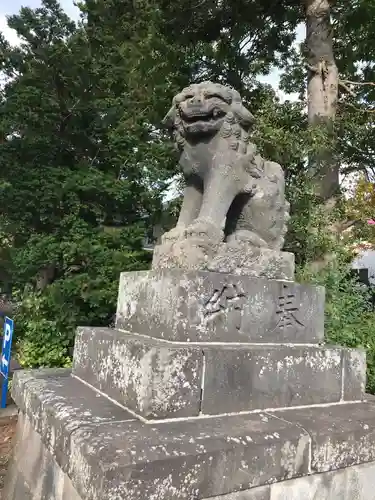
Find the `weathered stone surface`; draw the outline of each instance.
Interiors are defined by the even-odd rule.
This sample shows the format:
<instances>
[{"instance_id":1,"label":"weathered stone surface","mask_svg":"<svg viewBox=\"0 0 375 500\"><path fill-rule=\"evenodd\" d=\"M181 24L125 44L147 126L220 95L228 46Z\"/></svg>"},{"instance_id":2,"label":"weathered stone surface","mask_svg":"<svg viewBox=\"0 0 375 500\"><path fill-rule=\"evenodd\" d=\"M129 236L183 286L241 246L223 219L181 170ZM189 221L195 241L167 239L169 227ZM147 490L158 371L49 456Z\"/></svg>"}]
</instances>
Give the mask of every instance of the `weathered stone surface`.
<instances>
[{"instance_id":1,"label":"weathered stone surface","mask_svg":"<svg viewBox=\"0 0 375 500\"><path fill-rule=\"evenodd\" d=\"M205 500L375 500L375 463L373 462L368 464L352 467L337 471L313 475L273 484L266 487L259 487L242 492L206 499Z\"/></svg>"},{"instance_id":2,"label":"weathered stone surface","mask_svg":"<svg viewBox=\"0 0 375 500\"><path fill-rule=\"evenodd\" d=\"M89 474L83 477L73 461L69 474L81 496L85 491L89 499L96 492L98 498L111 498L114 492L121 498L131 500L141 498L160 500L176 500L224 494L240 488L246 488L282 478L294 477L306 473L308 462L308 439L303 431L276 419L262 420L262 414L225 420L199 420L192 422L181 422L143 426L141 430L136 424L101 426L92 431L78 430L72 437L72 447L76 459ZM103 467L104 473L98 474L97 450L100 451L102 465L111 464L111 468Z\"/></svg>"},{"instance_id":3,"label":"weathered stone surface","mask_svg":"<svg viewBox=\"0 0 375 500\"><path fill-rule=\"evenodd\" d=\"M344 404L336 406L310 409L287 410L273 413L275 415L297 425L306 430L311 438L311 471L319 473L329 471L375 460L375 401L358 404Z\"/></svg>"},{"instance_id":4,"label":"weathered stone surface","mask_svg":"<svg viewBox=\"0 0 375 500\"><path fill-rule=\"evenodd\" d=\"M9 491L5 491L6 498L10 500L33 500L33 494L20 473L19 472L16 478L15 483Z\"/></svg>"},{"instance_id":5,"label":"weathered stone surface","mask_svg":"<svg viewBox=\"0 0 375 500\"><path fill-rule=\"evenodd\" d=\"M167 241L155 247L153 261L153 269L174 269L218 272L244 276L265 278L269 279L293 281L295 270L295 254L251 246L247 243L234 241L229 243L222 243L218 245L205 245L204 240L196 238L187 238L179 241Z\"/></svg>"},{"instance_id":6,"label":"weathered stone surface","mask_svg":"<svg viewBox=\"0 0 375 500\"><path fill-rule=\"evenodd\" d=\"M212 261L208 262L206 268L208 271L255 277L261 277L271 279L293 281L295 269L295 258L293 253L276 251L271 249L254 247L242 242L232 242L220 246L216 256Z\"/></svg>"},{"instance_id":7,"label":"weathered stone surface","mask_svg":"<svg viewBox=\"0 0 375 500\"><path fill-rule=\"evenodd\" d=\"M315 347L267 347L254 345L250 347L232 347L203 348L206 368L205 372L202 409L202 414L216 414L249 410L339 402L342 396L342 366L343 350L338 348L334 349ZM357 397L359 401L362 397L362 393L358 392Z\"/></svg>"},{"instance_id":8,"label":"weathered stone surface","mask_svg":"<svg viewBox=\"0 0 375 500\"><path fill-rule=\"evenodd\" d=\"M79 419L76 415L77 404L70 405L70 399L56 381L49 378L45 378L45 387L41 383L42 378L36 378L34 383L30 380L25 386L26 392L23 407L28 409L27 417L34 428L38 426L42 441L50 450L64 472L68 474L75 489L84 500L107 500L118 499L137 500L145 498L152 500L180 500L186 498L201 498L228 493L234 490L260 485L272 481L295 477L308 472L309 442L307 434L301 429L275 418L260 414L226 418L201 419L145 425L138 421L127 421L119 416L118 423L105 421L103 409L101 418L93 419L96 412L92 400L87 399L89 405L84 412L84 403L88 394L82 393L82 406L78 407ZM43 407L43 418L32 414L32 410L38 406L35 402L30 406L28 401L39 400ZM64 441L65 460L56 451ZM68 377L60 380L64 386L72 383ZM57 440L53 438L61 431L63 435ZM16 375L15 383L17 395L18 379ZM53 383L56 392L51 396Z\"/></svg>"},{"instance_id":9,"label":"weathered stone surface","mask_svg":"<svg viewBox=\"0 0 375 500\"><path fill-rule=\"evenodd\" d=\"M82 425L95 425L99 423L134 420L133 416L104 397L98 394L71 376L67 370L45 370L35 371L27 371L17 372L13 380L12 389L12 396L17 405L31 422L33 427L42 437L43 442L53 451L62 468L70 454L69 445L69 435Z\"/></svg>"},{"instance_id":10,"label":"weathered stone surface","mask_svg":"<svg viewBox=\"0 0 375 500\"><path fill-rule=\"evenodd\" d=\"M116 322L117 328L168 340L196 342L318 343L324 339L324 288L315 287L288 282L266 280L218 273L196 272L187 273L176 270L161 271L121 273Z\"/></svg>"},{"instance_id":11,"label":"weathered stone surface","mask_svg":"<svg viewBox=\"0 0 375 500\"><path fill-rule=\"evenodd\" d=\"M203 500L271 500L271 487L267 485L267 486L256 487L243 491L236 492L214 497L209 497L211 498ZM290 480L291 483L294 480ZM302 498L298 500L302 500Z\"/></svg>"},{"instance_id":12,"label":"weathered stone surface","mask_svg":"<svg viewBox=\"0 0 375 500\"><path fill-rule=\"evenodd\" d=\"M310 472L321 472L373 460L374 453L375 403L358 403L306 409L266 412L228 417L204 418L144 424L137 420L128 420L128 414L94 392L89 396L90 389L73 378L15 374L15 395L20 395L19 386L24 385L24 402L20 401L28 422L18 434L18 442L24 443L25 448L18 448L18 456L26 456L26 447L37 451L29 456L32 462L18 468L12 468L10 486L22 480L31 488L33 500L47 500L41 493L45 487L54 488L53 484L46 479L39 483L31 477L30 472L48 468L50 460L45 454L45 447L70 481L78 498L71 496L68 500L141 500L164 500L209 499L216 496L234 494L225 500L268 500L254 495L267 489L256 490L270 484L271 499L305 499L316 483L307 481ZM318 497L312 498L373 500L363 482L370 479L371 469L360 477L358 489L364 495L355 497L356 472L351 483L346 478L343 484L349 485L346 490L331 486L332 480L319 481L315 491ZM305 481L297 484L300 497L290 496L295 489L288 489L291 483L273 484L306 475ZM39 445L29 429L37 429L43 446ZM333 495L335 491L353 492L353 497ZM80 397L70 384L82 389ZM7 500L22 500L15 496ZM117 408L120 413L114 417ZM56 479L62 476L56 472Z\"/></svg>"},{"instance_id":13,"label":"weathered stone surface","mask_svg":"<svg viewBox=\"0 0 375 500\"><path fill-rule=\"evenodd\" d=\"M4 500L82 500L73 486L69 478L62 470L48 449L42 441L40 434L36 432L29 419L20 411L16 434L17 438L14 448L12 461L9 468L7 479L3 496Z\"/></svg>"},{"instance_id":14,"label":"weathered stone surface","mask_svg":"<svg viewBox=\"0 0 375 500\"><path fill-rule=\"evenodd\" d=\"M203 356L201 348L196 348L169 344L157 340L130 335L119 331L106 328L79 328L77 334L74 355L73 373L80 378L138 414L146 418L154 418L198 416L200 409L202 368L203 368Z\"/></svg>"},{"instance_id":15,"label":"weathered stone surface","mask_svg":"<svg viewBox=\"0 0 375 500\"><path fill-rule=\"evenodd\" d=\"M42 441L40 435L35 431L27 418L21 412L17 433L18 438L12 463L8 474L4 499L9 500L86 500L90 497L79 495L68 476L61 468ZM375 462L369 463L340 470L307 476L297 478L213 497L205 498L205 500L333 500L374 500L375 482ZM163 496L163 490L156 491L149 498L168 500L170 497ZM100 496L101 500L121 499L126 497L116 496L116 491L109 493L113 496ZM180 496L175 498L183 499L190 498L203 498L199 493L193 497ZM143 490L139 489L139 496L132 497L138 499L142 498Z\"/></svg>"},{"instance_id":16,"label":"weathered stone surface","mask_svg":"<svg viewBox=\"0 0 375 500\"><path fill-rule=\"evenodd\" d=\"M278 500L313 500L373 500L375 497L374 491L375 485L375 463L370 464L365 464L359 467L355 467L324 474L315 475L288 482L272 485L271 490L271 500Z\"/></svg>"},{"instance_id":17,"label":"weathered stone surface","mask_svg":"<svg viewBox=\"0 0 375 500\"><path fill-rule=\"evenodd\" d=\"M187 416L198 416L200 412L213 415L240 411L339 402L342 398L346 387L350 387L349 400L363 400L363 387L359 385L358 361L363 352L347 351L342 348L334 348L249 344L240 345L200 346L172 343L104 328L80 328L76 340L73 374L138 414L148 419Z\"/></svg>"},{"instance_id":18,"label":"weathered stone surface","mask_svg":"<svg viewBox=\"0 0 375 500\"><path fill-rule=\"evenodd\" d=\"M252 114L242 105L241 96L231 88L209 82L203 82L184 89L174 100L165 122L172 131L181 154L180 162L186 181L184 198L177 226L161 238L163 243L154 250L153 268L207 269L207 265L218 271L220 267L243 268L240 273L279 279L294 279L294 261L289 259L287 266L283 258L275 259L275 254L283 248L290 206L285 197L285 182L283 170L277 163L266 161L257 153L256 146L249 142L249 131L253 122ZM244 265L251 248L255 249L251 259ZM262 250L271 250L274 255L269 257Z\"/></svg>"},{"instance_id":19,"label":"weathered stone surface","mask_svg":"<svg viewBox=\"0 0 375 500\"><path fill-rule=\"evenodd\" d=\"M347 401L363 399L365 395L366 377L366 354L364 350L356 349L345 349L343 361L343 399Z\"/></svg>"}]
</instances>

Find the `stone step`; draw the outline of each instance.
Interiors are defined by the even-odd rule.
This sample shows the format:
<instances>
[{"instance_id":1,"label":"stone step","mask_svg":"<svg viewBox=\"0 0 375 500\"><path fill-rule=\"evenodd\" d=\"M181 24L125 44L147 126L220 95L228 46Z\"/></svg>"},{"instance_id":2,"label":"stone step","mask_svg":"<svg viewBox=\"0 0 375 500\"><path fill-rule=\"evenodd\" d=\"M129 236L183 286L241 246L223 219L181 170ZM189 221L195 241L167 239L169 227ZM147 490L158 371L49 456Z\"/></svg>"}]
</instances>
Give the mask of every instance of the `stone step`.
<instances>
[{"instance_id":1,"label":"stone step","mask_svg":"<svg viewBox=\"0 0 375 500\"><path fill-rule=\"evenodd\" d=\"M356 466L352 466L336 471L310 475L248 489L236 492L204 499L202 500L374 500L375 482L375 462L361 464Z\"/></svg>"},{"instance_id":2,"label":"stone step","mask_svg":"<svg viewBox=\"0 0 375 500\"><path fill-rule=\"evenodd\" d=\"M20 372L15 375L12 393L26 423L19 435L23 439L15 448L17 471L31 487L43 491L44 483L52 480L44 470L37 474L44 451L31 446L37 434L60 468L70 479L81 500L124 498L128 500L150 499L161 500L204 499L244 491L244 497L235 495L235 499L254 498L250 492L258 487L296 478L309 476L375 461L375 403L373 399L366 402L346 404L341 403L302 409L266 411L243 415L199 418L145 424L132 418L128 413L96 393L72 377L49 371L44 376L42 372Z\"/></svg>"},{"instance_id":3,"label":"stone step","mask_svg":"<svg viewBox=\"0 0 375 500\"><path fill-rule=\"evenodd\" d=\"M324 309L325 295L324 288L288 282L209 272L186 272L178 270L163 271L121 273L117 308L116 327L125 330L167 340L186 342L203 342L318 343L322 341L324 336Z\"/></svg>"},{"instance_id":4,"label":"stone step","mask_svg":"<svg viewBox=\"0 0 375 500\"><path fill-rule=\"evenodd\" d=\"M363 399L365 387L365 355L363 351L332 347L292 345L268 345L254 344L232 345L190 345L168 342L106 328L79 328L76 339L73 368L73 374L145 419L153 419L195 417L201 414L213 415L273 408L294 407Z\"/></svg>"}]
</instances>

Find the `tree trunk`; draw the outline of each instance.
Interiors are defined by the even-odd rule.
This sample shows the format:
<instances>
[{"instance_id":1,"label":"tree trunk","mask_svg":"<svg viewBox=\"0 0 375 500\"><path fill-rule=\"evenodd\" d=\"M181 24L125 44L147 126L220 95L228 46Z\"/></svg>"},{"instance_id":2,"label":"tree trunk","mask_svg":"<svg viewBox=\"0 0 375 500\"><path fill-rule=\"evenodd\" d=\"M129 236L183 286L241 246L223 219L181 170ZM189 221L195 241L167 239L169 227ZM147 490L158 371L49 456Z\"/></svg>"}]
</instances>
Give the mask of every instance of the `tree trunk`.
<instances>
[{"instance_id":1,"label":"tree trunk","mask_svg":"<svg viewBox=\"0 0 375 500\"><path fill-rule=\"evenodd\" d=\"M36 283L35 287L36 291L43 291L47 286L53 282L55 276L56 268L55 264L51 264L49 265L48 265L44 268L40 270L38 274L36 279Z\"/></svg>"},{"instance_id":2,"label":"tree trunk","mask_svg":"<svg viewBox=\"0 0 375 500\"><path fill-rule=\"evenodd\" d=\"M308 79L308 120L311 128L322 127L333 141L333 123L335 119L338 94L338 70L335 62L330 12L330 0L305 0L306 14L306 36ZM317 196L326 202L334 199L339 190L339 165L334 156L333 146L323 145L321 149L312 155L310 159L310 166L315 175L315 186Z\"/></svg>"}]
</instances>

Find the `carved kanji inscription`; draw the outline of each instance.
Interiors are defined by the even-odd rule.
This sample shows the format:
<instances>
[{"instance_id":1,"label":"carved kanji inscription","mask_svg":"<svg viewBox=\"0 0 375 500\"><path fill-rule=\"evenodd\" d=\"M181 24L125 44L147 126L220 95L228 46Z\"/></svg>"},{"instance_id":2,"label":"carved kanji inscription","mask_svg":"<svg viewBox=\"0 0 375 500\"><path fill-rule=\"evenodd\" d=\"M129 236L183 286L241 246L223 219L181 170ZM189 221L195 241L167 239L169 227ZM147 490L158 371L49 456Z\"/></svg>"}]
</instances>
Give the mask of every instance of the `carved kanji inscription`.
<instances>
[{"instance_id":1,"label":"carved kanji inscription","mask_svg":"<svg viewBox=\"0 0 375 500\"><path fill-rule=\"evenodd\" d=\"M207 322L209 323L220 317L230 312L235 315L231 318L234 322L233 326L238 329L241 329L242 312L244 304L246 301L246 296L244 291L239 284L226 284L219 289L215 289L211 296L205 304L204 311L204 316Z\"/></svg>"},{"instance_id":2,"label":"carved kanji inscription","mask_svg":"<svg viewBox=\"0 0 375 500\"><path fill-rule=\"evenodd\" d=\"M278 322L276 326L282 329L292 327L301 327L305 326L299 317L299 309L296 301L296 297L294 293L292 293L289 286L284 284L283 287L283 293L278 299L278 307L276 313L278 317Z\"/></svg>"}]
</instances>

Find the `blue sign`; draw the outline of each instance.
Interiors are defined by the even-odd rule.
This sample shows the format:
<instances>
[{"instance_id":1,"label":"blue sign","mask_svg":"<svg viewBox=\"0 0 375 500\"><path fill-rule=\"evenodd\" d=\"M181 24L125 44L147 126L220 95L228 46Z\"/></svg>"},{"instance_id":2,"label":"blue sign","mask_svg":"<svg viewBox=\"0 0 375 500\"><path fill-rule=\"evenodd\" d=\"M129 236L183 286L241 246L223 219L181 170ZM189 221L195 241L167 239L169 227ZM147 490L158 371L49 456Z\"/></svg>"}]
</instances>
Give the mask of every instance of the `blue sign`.
<instances>
[{"instance_id":1,"label":"blue sign","mask_svg":"<svg viewBox=\"0 0 375 500\"><path fill-rule=\"evenodd\" d=\"M5 408L6 406L8 387L8 377L10 365L12 343L14 327L14 321L6 316L5 318L4 327L4 331L0 364L0 374L2 379L1 404L1 408Z\"/></svg>"}]
</instances>

